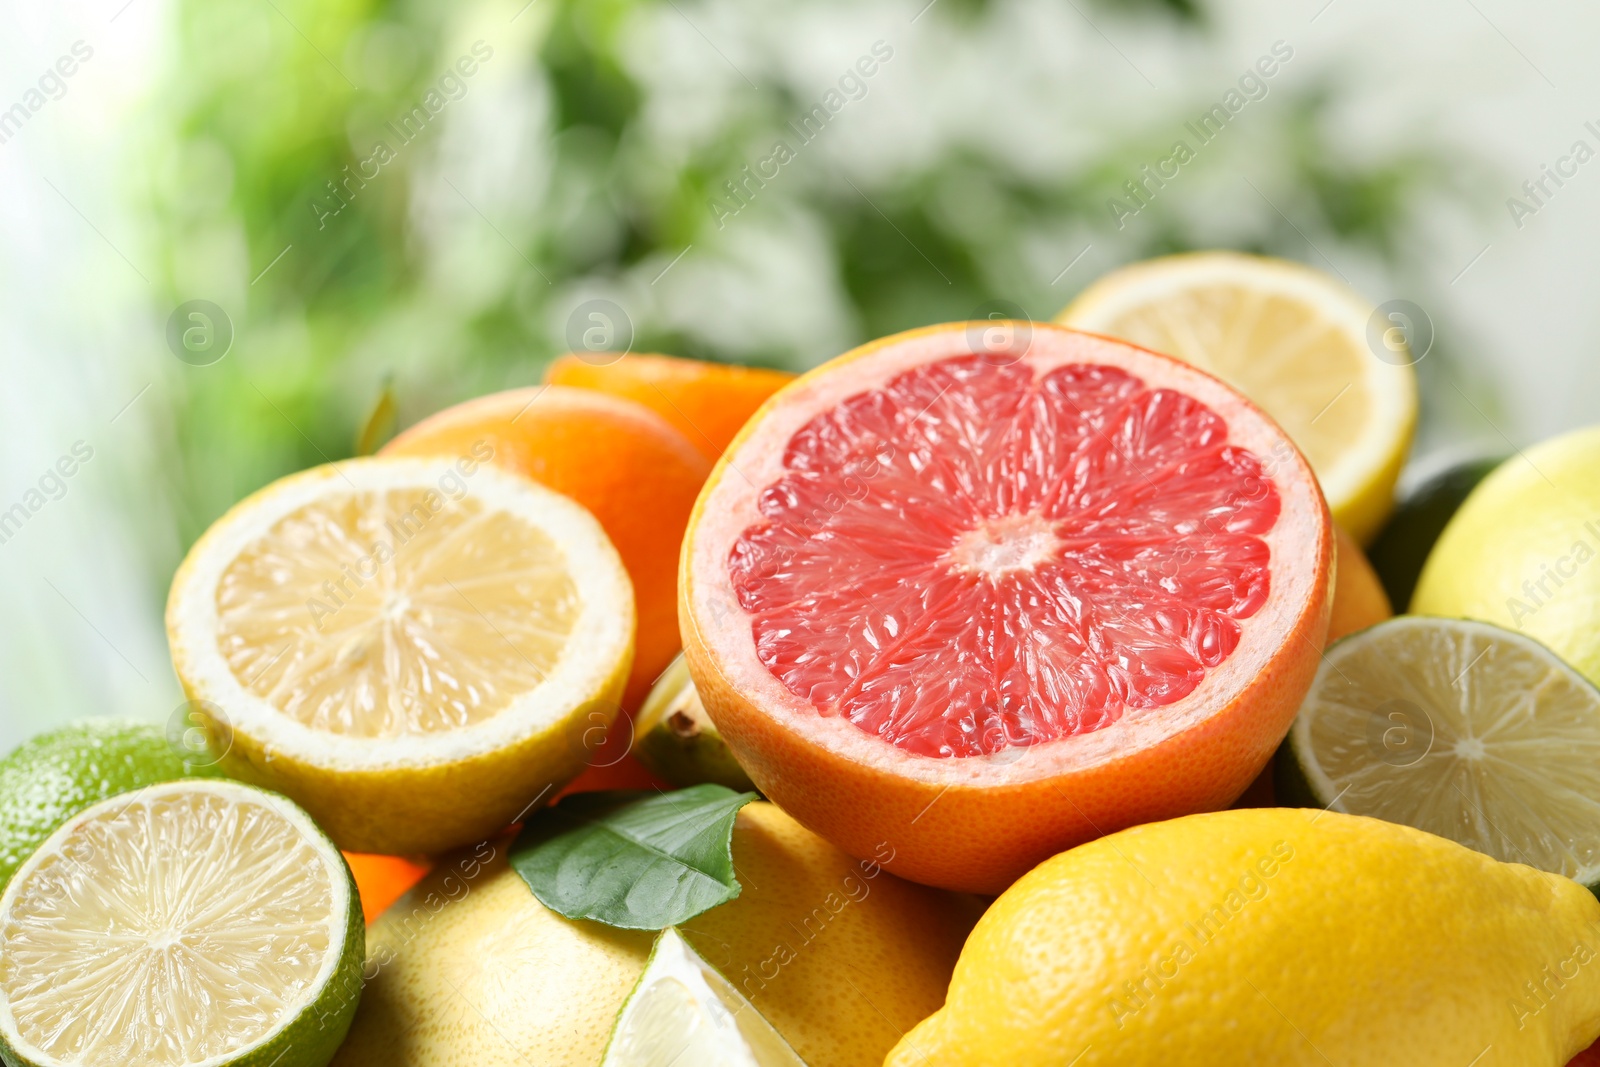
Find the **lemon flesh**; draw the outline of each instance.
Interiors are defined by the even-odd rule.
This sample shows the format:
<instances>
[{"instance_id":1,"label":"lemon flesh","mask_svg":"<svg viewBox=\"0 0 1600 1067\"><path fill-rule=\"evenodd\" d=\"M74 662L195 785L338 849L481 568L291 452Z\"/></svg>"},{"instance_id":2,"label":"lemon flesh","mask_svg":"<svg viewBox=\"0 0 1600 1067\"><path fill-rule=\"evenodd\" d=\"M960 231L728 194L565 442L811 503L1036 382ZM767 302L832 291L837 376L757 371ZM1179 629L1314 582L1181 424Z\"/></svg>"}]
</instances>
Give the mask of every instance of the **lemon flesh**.
<instances>
[{"instance_id":1,"label":"lemon flesh","mask_svg":"<svg viewBox=\"0 0 1600 1067\"><path fill-rule=\"evenodd\" d=\"M1189 362L1235 386L1274 418L1311 462L1337 521L1364 545L1374 538L1393 506L1394 489L1414 432L1417 408L1413 353L1386 344L1381 358L1368 343L1367 331L1373 308L1340 283L1306 267L1281 260L1230 253L1199 253L1156 259L1117 270L1093 284L1056 318L1065 325L1118 338Z\"/></svg>"},{"instance_id":2,"label":"lemon flesh","mask_svg":"<svg viewBox=\"0 0 1600 1067\"><path fill-rule=\"evenodd\" d=\"M1539 643L1492 625L1454 619L1402 615L1332 645L1289 735L1288 750L1316 805L1404 824L1444 837L1504 861L1522 863L1591 885L1600 882L1600 691Z\"/></svg>"},{"instance_id":3,"label":"lemon flesh","mask_svg":"<svg viewBox=\"0 0 1600 1067\"><path fill-rule=\"evenodd\" d=\"M601 1067L676 1067L685 1063L703 1067L804 1067L803 1061L749 1000L698 955L673 927L661 933L642 976L621 1008Z\"/></svg>"},{"instance_id":4,"label":"lemon flesh","mask_svg":"<svg viewBox=\"0 0 1600 1067\"><path fill-rule=\"evenodd\" d=\"M276 482L233 508L197 542L175 578L168 606L168 628L177 674L203 714L220 720L212 734L229 739L224 769L287 794L307 808L343 849L406 854L437 852L492 836L580 772L620 709L620 691L631 665L635 619L631 584L614 549L593 516L565 497L467 456L456 459L367 458L314 469Z\"/></svg>"},{"instance_id":5,"label":"lemon flesh","mask_svg":"<svg viewBox=\"0 0 1600 1067\"><path fill-rule=\"evenodd\" d=\"M539 685L561 656L578 613L577 589L553 540L524 519L468 496L409 531L395 520L429 515L428 487L406 486L335 494L311 501L277 521L228 564L217 587L218 643L231 671L252 692L303 724L347 736L381 738L446 731L487 720ZM387 543L393 554L374 550Z\"/></svg>"},{"instance_id":6,"label":"lemon flesh","mask_svg":"<svg viewBox=\"0 0 1600 1067\"><path fill-rule=\"evenodd\" d=\"M363 935L353 882L340 855L306 815L284 799L236 782L183 780L103 800L66 822L18 872L0 902L0 1037L8 1063L86 1067L197 1067L280 1062L280 1067L327 1063L350 1022L359 990Z\"/></svg>"}]
</instances>

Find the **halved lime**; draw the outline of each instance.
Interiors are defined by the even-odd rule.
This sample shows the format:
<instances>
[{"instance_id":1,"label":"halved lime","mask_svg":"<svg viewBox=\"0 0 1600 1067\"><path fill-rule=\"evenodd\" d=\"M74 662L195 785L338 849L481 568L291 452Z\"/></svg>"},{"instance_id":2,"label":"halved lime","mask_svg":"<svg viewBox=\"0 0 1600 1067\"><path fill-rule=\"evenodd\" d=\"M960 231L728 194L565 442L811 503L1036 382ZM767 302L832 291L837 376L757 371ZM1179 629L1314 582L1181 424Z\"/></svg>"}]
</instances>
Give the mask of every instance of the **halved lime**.
<instances>
[{"instance_id":1,"label":"halved lime","mask_svg":"<svg viewBox=\"0 0 1600 1067\"><path fill-rule=\"evenodd\" d=\"M741 992L693 950L675 928L669 927L660 934L643 973L619 1011L601 1067L806 1067L786 1041Z\"/></svg>"},{"instance_id":2,"label":"halved lime","mask_svg":"<svg viewBox=\"0 0 1600 1067\"><path fill-rule=\"evenodd\" d=\"M358 898L343 858L305 813L280 796L226 780L181 780L100 801L63 824L17 872L0 899L0 1054L11 1067L318 1067L329 1061L349 1026L360 993L364 935Z\"/></svg>"},{"instance_id":3,"label":"halved lime","mask_svg":"<svg viewBox=\"0 0 1600 1067\"><path fill-rule=\"evenodd\" d=\"M1517 633L1477 621L1403 615L1352 635L1330 646L1278 759L1279 795L1287 803L1301 803L1408 825L1455 841L1497 858L1565 875L1593 888L1600 880L1600 691L1543 645Z\"/></svg>"}]
</instances>

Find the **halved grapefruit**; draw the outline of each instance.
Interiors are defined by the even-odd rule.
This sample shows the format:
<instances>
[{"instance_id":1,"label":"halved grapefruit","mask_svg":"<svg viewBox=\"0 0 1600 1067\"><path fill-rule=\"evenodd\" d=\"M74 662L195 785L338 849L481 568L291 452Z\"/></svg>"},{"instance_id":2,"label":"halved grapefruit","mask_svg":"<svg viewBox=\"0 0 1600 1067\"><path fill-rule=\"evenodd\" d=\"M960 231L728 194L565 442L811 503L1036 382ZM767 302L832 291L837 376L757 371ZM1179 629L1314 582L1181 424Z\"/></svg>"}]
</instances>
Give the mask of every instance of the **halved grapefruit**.
<instances>
[{"instance_id":1,"label":"halved grapefruit","mask_svg":"<svg viewBox=\"0 0 1600 1067\"><path fill-rule=\"evenodd\" d=\"M702 490L683 546L680 611L687 660L711 717L762 792L841 848L919 882L996 893L1038 862L1075 844L1134 824L1226 806L1250 783L1286 732L1315 673L1328 620L1333 536L1327 508L1309 466L1279 427L1236 391L1196 368L1121 342L1042 324L955 323L905 332L859 348L806 375L776 395L736 438Z\"/></svg>"}]
</instances>

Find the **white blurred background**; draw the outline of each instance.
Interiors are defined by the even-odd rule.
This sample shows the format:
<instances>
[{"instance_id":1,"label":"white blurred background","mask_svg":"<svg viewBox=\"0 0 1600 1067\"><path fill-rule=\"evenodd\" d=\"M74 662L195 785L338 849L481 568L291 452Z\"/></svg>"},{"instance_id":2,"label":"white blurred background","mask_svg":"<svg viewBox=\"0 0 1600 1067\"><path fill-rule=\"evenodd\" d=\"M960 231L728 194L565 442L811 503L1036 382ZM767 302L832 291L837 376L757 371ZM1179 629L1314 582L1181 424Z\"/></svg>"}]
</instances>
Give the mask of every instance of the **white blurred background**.
<instances>
[{"instance_id":1,"label":"white blurred background","mask_svg":"<svg viewBox=\"0 0 1600 1067\"><path fill-rule=\"evenodd\" d=\"M1518 226L1506 203L1581 140L1600 153L1600 70L1592 60L1600 9L1484 0L1257 0L1091 3L1087 0L879 0L808 4L757 0L362 4L273 0L74 0L45 6L9 0L0 48L0 113L21 104L0 151L0 513L22 502L30 514L0 545L0 748L80 714L119 713L162 719L179 703L161 622L167 581L191 539L232 500L287 470L343 455L384 381L392 382L405 422L468 393L534 379L562 343L570 307L598 294L626 308L642 348L802 368L888 330L969 315L982 300L1005 299L1046 318L1097 275L1127 260L1188 247L1235 246L1288 256L1343 275L1370 300L1412 299L1432 317L1438 341L1421 367L1426 409L1413 469L1461 451L1504 451L1593 420L1600 383L1593 276L1600 223L1600 157L1586 163ZM1105 202L1142 162L1153 162L1276 41L1294 50L1269 87L1144 210L1117 229ZM494 51L465 89L340 216L319 227L312 200L475 41ZM878 41L892 50L865 90L738 214L721 218L707 202ZM221 304L236 330L228 356L209 368L180 363L164 341L167 315L188 298ZM76 445L93 457L60 481L46 474ZM93 53L60 82L45 77L75 47Z\"/></svg>"}]
</instances>

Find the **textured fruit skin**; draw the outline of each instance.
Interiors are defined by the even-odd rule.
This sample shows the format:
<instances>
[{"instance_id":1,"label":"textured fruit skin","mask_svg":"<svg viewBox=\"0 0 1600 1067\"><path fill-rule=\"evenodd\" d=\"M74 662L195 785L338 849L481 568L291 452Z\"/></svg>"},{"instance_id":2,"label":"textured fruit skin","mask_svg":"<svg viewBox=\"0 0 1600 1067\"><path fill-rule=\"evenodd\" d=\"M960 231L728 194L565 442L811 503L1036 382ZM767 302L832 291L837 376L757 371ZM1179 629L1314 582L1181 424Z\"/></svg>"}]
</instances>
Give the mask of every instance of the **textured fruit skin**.
<instances>
[{"instance_id":1,"label":"textured fruit skin","mask_svg":"<svg viewBox=\"0 0 1600 1067\"><path fill-rule=\"evenodd\" d=\"M678 546L700 487L710 469L709 461L669 423L643 405L589 390L553 385L506 391L474 399L439 412L401 433L381 450L380 455L464 455L479 440L494 447L494 464L525 476L578 502L600 522L622 559L634 587L638 620L634 666L622 699L625 711L634 710L680 648L675 615Z\"/></svg>"},{"instance_id":2,"label":"textured fruit skin","mask_svg":"<svg viewBox=\"0 0 1600 1067\"><path fill-rule=\"evenodd\" d=\"M450 857L382 917L370 932L369 985L350 1036L335 1062L344 1067L597 1067L618 1010L642 971L656 935L563 918L544 908L506 861L507 838ZM679 926L696 950L743 991L811 1067L876 1067L901 1033L939 1005L962 941L978 914L977 902L900 881L876 865L853 862L770 804L757 802L742 809L735 824L733 854L742 895Z\"/></svg>"},{"instance_id":3,"label":"textured fruit skin","mask_svg":"<svg viewBox=\"0 0 1600 1067\"><path fill-rule=\"evenodd\" d=\"M1451 518L1474 488L1507 457L1497 456L1471 460L1446 469L1420 485L1401 502L1367 551L1367 556L1382 582L1391 605L1409 606L1428 555Z\"/></svg>"},{"instance_id":4,"label":"textured fruit skin","mask_svg":"<svg viewBox=\"0 0 1600 1067\"><path fill-rule=\"evenodd\" d=\"M116 719L86 719L28 740L0 761L0 890L40 844L68 819L100 800L149 785L186 777L207 777L220 773L209 767L189 764L169 744L162 730L145 722Z\"/></svg>"},{"instance_id":5,"label":"textured fruit skin","mask_svg":"<svg viewBox=\"0 0 1600 1067\"><path fill-rule=\"evenodd\" d=\"M349 887L345 945L338 964L321 992L298 1013L275 1037L248 1054L228 1060L225 1067L327 1067L344 1040L354 1019L363 991L363 963L366 952L366 932L358 889L349 866L341 854L340 865ZM37 1067L33 1062L23 1057L0 1036L0 1060L8 1067ZM273 797L275 804L289 804L285 798ZM324 834L323 839L330 851L335 846Z\"/></svg>"},{"instance_id":6,"label":"textured fruit skin","mask_svg":"<svg viewBox=\"0 0 1600 1067\"><path fill-rule=\"evenodd\" d=\"M748 419L766 399L796 377L788 372L707 362L662 355L629 353L610 363L596 364L576 355L565 355L551 362L545 378L551 384L591 389L633 400L655 411L678 429L710 462L717 460Z\"/></svg>"},{"instance_id":7,"label":"textured fruit skin","mask_svg":"<svg viewBox=\"0 0 1600 1067\"><path fill-rule=\"evenodd\" d=\"M1600 567L1594 559L1600 554L1600 427L1591 427L1548 440L1499 466L1474 489L1448 523L1424 566L1410 607L1413 613L1466 617L1494 623L1538 639L1595 683L1600 685Z\"/></svg>"},{"instance_id":8,"label":"textured fruit skin","mask_svg":"<svg viewBox=\"0 0 1600 1067\"><path fill-rule=\"evenodd\" d=\"M683 543L680 614L685 656L705 707L742 766L761 791L801 822L852 856L868 858L887 841L896 855L884 865L906 879L959 891L996 895L1042 860L1075 845L1133 825L1227 807L1258 777L1287 731L1316 672L1327 629L1334 583L1331 522L1323 502L1313 592L1274 656L1266 662L1254 684L1202 722L1142 750L1068 773L1006 784L917 780L840 754L796 733L728 683L695 619L689 577L693 546L707 496L730 465L725 457L709 477ZM799 378L789 389L795 390L879 349L928 335L980 325L955 323L909 331L857 348ZM758 412L727 452L730 456L761 419ZM1292 457L1305 478L1314 477L1297 450ZM765 411L782 402L786 389L768 402Z\"/></svg>"},{"instance_id":9,"label":"textured fruit skin","mask_svg":"<svg viewBox=\"0 0 1600 1067\"><path fill-rule=\"evenodd\" d=\"M907 1034L884 1067L938 1064L942 1067L1151 1067L1168 1064L1375 1067L1559 1067L1600 1033L1600 902L1573 882L1520 865L1504 864L1429 834L1372 819L1292 809L1249 809L1193 816L1127 830L1048 860L1003 894L980 921L962 952L945 1007ZM1523 985L1551 981L1542 1004Z\"/></svg>"},{"instance_id":10,"label":"textured fruit skin","mask_svg":"<svg viewBox=\"0 0 1600 1067\"><path fill-rule=\"evenodd\" d=\"M1346 635L1368 627L1391 617L1394 613L1378 576L1354 539L1341 527L1335 524L1335 586L1326 641L1330 643Z\"/></svg>"}]
</instances>

